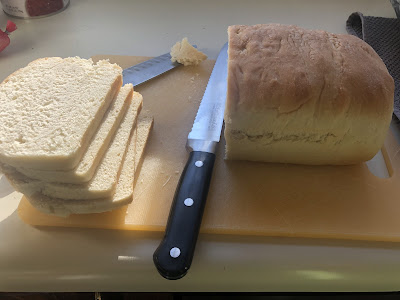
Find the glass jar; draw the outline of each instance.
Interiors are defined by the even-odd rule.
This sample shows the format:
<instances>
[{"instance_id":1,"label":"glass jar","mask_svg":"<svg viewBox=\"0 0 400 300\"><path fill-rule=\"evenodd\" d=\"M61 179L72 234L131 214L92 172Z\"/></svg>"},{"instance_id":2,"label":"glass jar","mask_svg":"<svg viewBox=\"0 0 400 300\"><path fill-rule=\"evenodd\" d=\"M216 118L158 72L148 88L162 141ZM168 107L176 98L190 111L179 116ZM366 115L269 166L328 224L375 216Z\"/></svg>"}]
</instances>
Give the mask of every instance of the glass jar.
<instances>
[{"instance_id":1,"label":"glass jar","mask_svg":"<svg viewBox=\"0 0 400 300\"><path fill-rule=\"evenodd\" d=\"M0 0L2 4L3 9L6 14L13 17L29 19L27 18L36 18L48 16L55 14L64 10L69 4L70 0Z\"/></svg>"}]
</instances>

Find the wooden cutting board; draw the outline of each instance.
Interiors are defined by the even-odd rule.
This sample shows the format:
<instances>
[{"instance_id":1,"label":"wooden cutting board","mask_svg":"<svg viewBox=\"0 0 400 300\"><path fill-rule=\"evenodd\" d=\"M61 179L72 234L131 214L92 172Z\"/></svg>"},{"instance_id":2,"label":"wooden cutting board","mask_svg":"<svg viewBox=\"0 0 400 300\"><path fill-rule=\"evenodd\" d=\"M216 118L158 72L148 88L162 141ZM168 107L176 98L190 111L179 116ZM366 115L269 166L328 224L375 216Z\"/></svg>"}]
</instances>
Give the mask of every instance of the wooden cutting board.
<instances>
[{"instance_id":1,"label":"wooden cutting board","mask_svg":"<svg viewBox=\"0 0 400 300\"><path fill-rule=\"evenodd\" d=\"M286 236L386 241L400 241L400 159L398 155L400 148L392 134L389 134L383 152L391 177L384 179L375 177L365 164L350 166L309 166L231 161L224 161L224 141L219 145L214 173L204 216L201 232L206 233L248 235ZM215 61L206 61L195 67L180 67L135 89L144 95L144 109L153 112L155 119L154 128L146 150L146 157L136 184L133 201L129 206L107 213L87 215L73 215L67 218L56 217L43 214L34 209L26 199L22 199L18 210L20 216L27 224L49 226L82 227L150 231L164 231L171 203L178 180L188 156L185 147L186 139ZM146 57L114 56L95 56L94 59L107 58L125 67L144 61Z\"/></svg>"}]
</instances>

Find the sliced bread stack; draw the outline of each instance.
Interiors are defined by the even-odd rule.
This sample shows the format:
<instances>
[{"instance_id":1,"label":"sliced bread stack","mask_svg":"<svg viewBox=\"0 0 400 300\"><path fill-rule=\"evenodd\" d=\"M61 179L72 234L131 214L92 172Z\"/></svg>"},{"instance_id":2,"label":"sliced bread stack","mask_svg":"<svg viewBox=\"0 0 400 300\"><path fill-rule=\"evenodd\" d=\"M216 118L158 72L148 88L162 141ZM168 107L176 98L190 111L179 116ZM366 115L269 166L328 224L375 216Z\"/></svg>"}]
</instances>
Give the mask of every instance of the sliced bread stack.
<instances>
[{"instance_id":1,"label":"sliced bread stack","mask_svg":"<svg viewBox=\"0 0 400 300\"><path fill-rule=\"evenodd\" d=\"M36 61L10 75L0 86L0 164L1 169L16 190L25 194L32 205L43 212L64 216L74 213L91 213L108 211L132 202L135 175L138 171L145 147L153 122L153 117L140 113L142 106L142 96L133 90L133 86L129 84L122 86L122 68L107 61L100 61L95 64L90 60L75 58L44 58Z\"/></svg>"}]
</instances>

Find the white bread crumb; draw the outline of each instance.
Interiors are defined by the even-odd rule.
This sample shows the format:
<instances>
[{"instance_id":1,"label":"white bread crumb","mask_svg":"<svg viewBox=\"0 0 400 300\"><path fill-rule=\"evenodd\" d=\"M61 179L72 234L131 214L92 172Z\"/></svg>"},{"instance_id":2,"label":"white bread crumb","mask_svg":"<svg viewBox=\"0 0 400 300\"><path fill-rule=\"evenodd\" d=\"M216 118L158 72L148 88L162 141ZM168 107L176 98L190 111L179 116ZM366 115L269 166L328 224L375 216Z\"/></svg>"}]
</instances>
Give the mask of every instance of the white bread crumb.
<instances>
[{"instance_id":1,"label":"white bread crumb","mask_svg":"<svg viewBox=\"0 0 400 300\"><path fill-rule=\"evenodd\" d=\"M203 53L195 48L189 43L187 38L185 38L180 42L178 41L171 49L171 61L173 62L177 62L183 64L184 66L197 65L202 61L208 58L207 57L204 53Z\"/></svg>"}]
</instances>

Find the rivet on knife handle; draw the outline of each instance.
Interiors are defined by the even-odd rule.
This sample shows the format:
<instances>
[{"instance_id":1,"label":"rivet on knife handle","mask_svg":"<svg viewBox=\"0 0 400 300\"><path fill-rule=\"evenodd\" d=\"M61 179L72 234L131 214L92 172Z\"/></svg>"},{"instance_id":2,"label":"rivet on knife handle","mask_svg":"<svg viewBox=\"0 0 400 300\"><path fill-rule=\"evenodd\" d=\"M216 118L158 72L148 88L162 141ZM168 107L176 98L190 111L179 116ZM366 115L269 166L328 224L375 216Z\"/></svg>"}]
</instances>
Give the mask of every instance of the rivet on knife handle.
<instances>
[{"instance_id":1,"label":"rivet on knife handle","mask_svg":"<svg viewBox=\"0 0 400 300\"><path fill-rule=\"evenodd\" d=\"M209 188L213 168L215 160L215 154L211 153L196 151L191 152L187 163L181 176L176 190L166 228L165 235L159 246L153 255L153 259L159 273L164 277L168 279L178 279L184 276L190 268L199 231Z\"/></svg>"}]
</instances>

